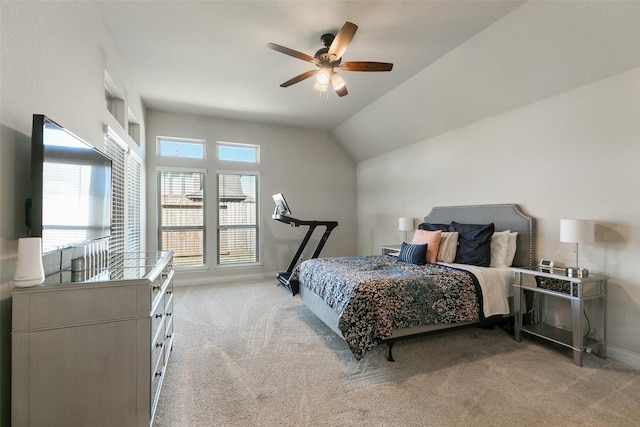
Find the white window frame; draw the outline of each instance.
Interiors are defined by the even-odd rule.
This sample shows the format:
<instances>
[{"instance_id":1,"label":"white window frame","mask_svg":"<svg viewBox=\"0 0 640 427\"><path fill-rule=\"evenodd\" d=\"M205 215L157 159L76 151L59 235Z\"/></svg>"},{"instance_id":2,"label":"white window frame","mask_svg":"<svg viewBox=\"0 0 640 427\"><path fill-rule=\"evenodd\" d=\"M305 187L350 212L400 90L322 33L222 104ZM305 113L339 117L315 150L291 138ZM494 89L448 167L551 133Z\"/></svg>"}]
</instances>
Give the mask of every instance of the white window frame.
<instances>
[{"instance_id":1,"label":"white window frame","mask_svg":"<svg viewBox=\"0 0 640 427\"><path fill-rule=\"evenodd\" d=\"M221 141L216 141L216 157L219 161L224 162L229 162L247 164L260 164L260 145L254 144L240 143ZM220 159L220 147L229 147L248 148L255 149L256 155L256 160L254 161L235 160L225 159Z\"/></svg>"},{"instance_id":2,"label":"white window frame","mask_svg":"<svg viewBox=\"0 0 640 427\"><path fill-rule=\"evenodd\" d=\"M158 158L171 159L179 159L182 161L199 161L206 160L207 156L206 149L206 140L177 137L161 136L156 136L156 153ZM168 141L180 143L202 145L202 157L186 157L177 155L162 155L161 151L161 147L162 141Z\"/></svg>"},{"instance_id":3,"label":"white window frame","mask_svg":"<svg viewBox=\"0 0 640 427\"><path fill-rule=\"evenodd\" d=\"M215 238L216 244L216 268L224 269L231 268L238 268L256 266L262 265L262 234L261 219L260 188L261 174L259 171L237 170L224 169L226 170L216 170L216 234ZM220 225L220 215L219 202L220 198L219 189L219 175L246 175L255 176L257 180L256 184L256 225L256 253L257 261L253 262L225 264L220 264L220 231L223 226Z\"/></svg>"},{"instance_id":4,"label":"white window frame","mask_svg":"<svg viewBox=\"0 0 640 427\"><path fill-rule=\"evenodd\" d=\"M156 203L157 227L158 248L162 247L162 232L163 232L161 211L162 205L161 193L162 189L159 184L159 174L163 172L196 173L202 173L204 178L203 205L202 246L202 254L203 260L202 264L189 266L174 265L175 270L201 270L207 268L207 202L206 198L207 176L207 169L200 168L161 166L157 166L155 176L157 186L156 195L157 199Z\"/></svg>"}]
</instances>

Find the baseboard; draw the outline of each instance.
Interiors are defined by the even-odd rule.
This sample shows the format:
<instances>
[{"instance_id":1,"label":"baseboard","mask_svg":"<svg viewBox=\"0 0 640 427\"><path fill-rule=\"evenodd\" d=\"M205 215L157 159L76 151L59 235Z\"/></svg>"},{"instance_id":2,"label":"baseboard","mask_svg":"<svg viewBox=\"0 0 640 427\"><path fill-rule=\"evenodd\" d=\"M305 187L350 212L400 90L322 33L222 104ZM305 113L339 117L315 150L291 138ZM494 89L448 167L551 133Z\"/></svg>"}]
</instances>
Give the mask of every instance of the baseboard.
<instances>
[{"instance_id":1,"label":"baseboard","mask_svg":"<svg viewBox=\"0 0 640 427\"><path fill-rule=\"evenodd\" d=\"M640 354L629 350L608 344L606 349L607 357L608 358L625 363L637 369L640 369Z\"/></svg>"}]
</instances>

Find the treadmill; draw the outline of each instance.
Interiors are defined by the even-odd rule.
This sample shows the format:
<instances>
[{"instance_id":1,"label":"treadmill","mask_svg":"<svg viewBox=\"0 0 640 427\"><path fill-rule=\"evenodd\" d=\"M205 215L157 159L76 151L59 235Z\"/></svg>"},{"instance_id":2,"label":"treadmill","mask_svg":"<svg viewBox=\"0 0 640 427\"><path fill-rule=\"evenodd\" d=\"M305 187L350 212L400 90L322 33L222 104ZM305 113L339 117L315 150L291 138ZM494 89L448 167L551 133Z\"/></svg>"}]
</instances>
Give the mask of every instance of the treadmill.
<instances>
[{"instance_id":1,"label":"treadmill","mask_svg":"<svg viewBox=\"0 0 640 427\"><path fill-rule=\"evenodd\" d=\"M299 292L299 281L291 278L292 273L303 251L310 239L313 233L318 226L324 226L325 230L311 258L317 258L320 254L333 229L338 226L338 221L301 220L291 217L291 212L282 194L282 193L272 195L276 206L272 219L279 221L294 227L306 226L308 229L303 239L286 271L275 273L279 283L291 291L294 296Z\"/></svg>"}]
</instances>

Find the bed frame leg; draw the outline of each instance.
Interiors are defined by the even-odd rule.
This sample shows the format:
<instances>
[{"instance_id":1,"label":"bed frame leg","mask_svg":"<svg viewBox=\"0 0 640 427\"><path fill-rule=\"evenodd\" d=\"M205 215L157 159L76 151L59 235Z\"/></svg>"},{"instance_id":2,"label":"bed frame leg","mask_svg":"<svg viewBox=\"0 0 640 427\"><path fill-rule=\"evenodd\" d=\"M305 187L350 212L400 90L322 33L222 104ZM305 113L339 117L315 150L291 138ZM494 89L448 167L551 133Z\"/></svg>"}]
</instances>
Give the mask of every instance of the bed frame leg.
<instances>
[{"instance_id":1,"label":"bed frame leg","mask_svg":"<svg viewBox=\"0 0 640 427\"><path fill-rule=\"evenodd\" d=\"M394 362L394 360L392 354L392 350L393 346L395 343L395 341L390 341L392 342L387 342L388 350L387 360L390 362Z\"/></svg>"}]
</instances>

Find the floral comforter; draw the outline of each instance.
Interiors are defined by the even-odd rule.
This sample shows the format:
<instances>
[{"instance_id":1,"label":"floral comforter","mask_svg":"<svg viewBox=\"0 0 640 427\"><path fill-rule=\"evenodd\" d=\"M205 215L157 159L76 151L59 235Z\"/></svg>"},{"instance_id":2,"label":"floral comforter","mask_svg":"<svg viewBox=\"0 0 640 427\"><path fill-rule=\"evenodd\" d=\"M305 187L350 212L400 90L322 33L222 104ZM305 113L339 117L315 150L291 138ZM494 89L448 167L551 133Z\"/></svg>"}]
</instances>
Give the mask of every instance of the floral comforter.
<instances>
[{"instance_id":1,"label":"floral comforter","mask_svg":"<svg viewBox=\"0 0 640 427\"><path fill-rule=\"evenodd\" d=\"M298 274L300 283L318 295L340 315L339 328L356 359L361 359L368 350L392 334L393 330L410 326L477 321L482 318L481 293L476 277L469 272L438 264L416 265L397 261L395 257L385 255L362 257L321 258L307 260L300 265Z\"/></svg>"}]
</instances>

